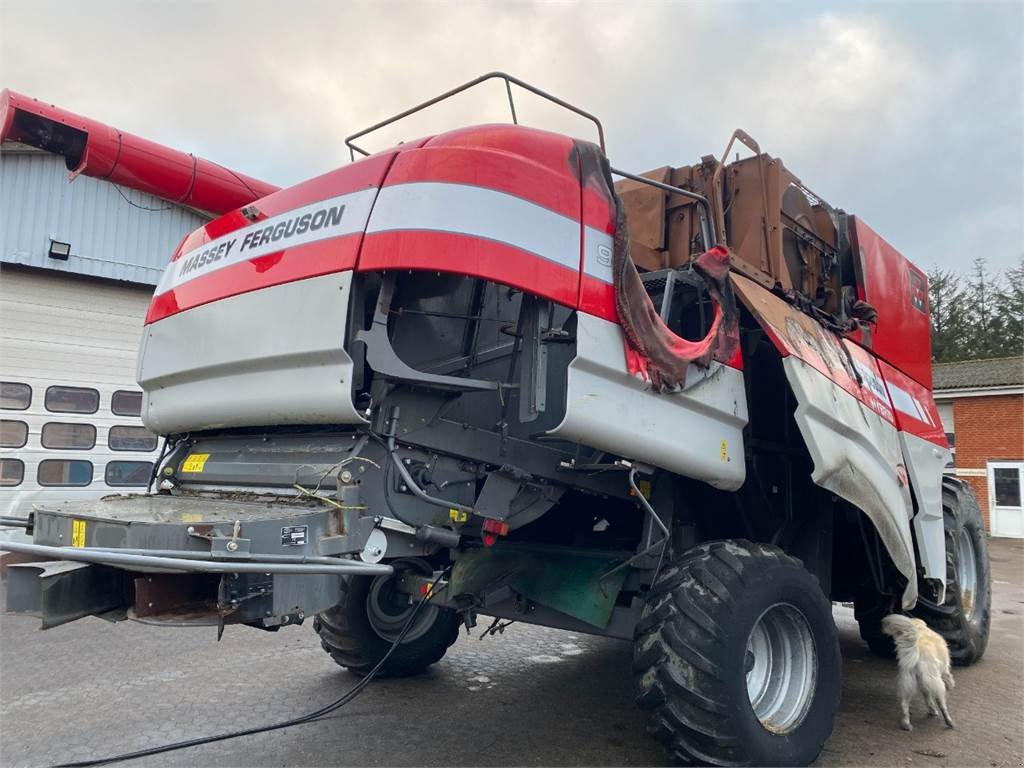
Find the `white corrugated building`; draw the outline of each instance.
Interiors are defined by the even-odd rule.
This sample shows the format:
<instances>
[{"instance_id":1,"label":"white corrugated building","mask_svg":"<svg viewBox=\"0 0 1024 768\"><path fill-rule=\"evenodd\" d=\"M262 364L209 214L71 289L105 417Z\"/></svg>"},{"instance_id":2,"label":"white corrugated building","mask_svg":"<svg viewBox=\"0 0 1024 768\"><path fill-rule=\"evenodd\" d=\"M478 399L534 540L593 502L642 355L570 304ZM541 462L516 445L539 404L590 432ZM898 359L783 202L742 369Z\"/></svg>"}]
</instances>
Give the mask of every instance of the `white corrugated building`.
<instances>
[{"instance_id":1,"label":"white corrugated building","mask_svg":"<svg viewBox=\"0 0 1024 768\"><path fill-rule=\"evenodd\" d=\"M204 162L58 109L5 91L0 100L0 284L0 515L25 516L38 501L94 497L146 486L158 448L157 438L146 431L140 420L141 393L135 381L136 353L151 295L169 258L185 236L209 220L207 212L142 190L163 191L167 173L150 183L145 178L145 162L163 164L181 155L191 176L184 195L168 187L167 198L191 201ZM222 168L253 192L216 202L217 207L235 207L275 189ZM129 159L133 141L149 155L136 153L135 166L120 176L113 171L120 161ZM113 147L109 173L88 166L104 160L100 137ZM69 182L69 168L81 174Z\"/></svg>"}]
</instances>

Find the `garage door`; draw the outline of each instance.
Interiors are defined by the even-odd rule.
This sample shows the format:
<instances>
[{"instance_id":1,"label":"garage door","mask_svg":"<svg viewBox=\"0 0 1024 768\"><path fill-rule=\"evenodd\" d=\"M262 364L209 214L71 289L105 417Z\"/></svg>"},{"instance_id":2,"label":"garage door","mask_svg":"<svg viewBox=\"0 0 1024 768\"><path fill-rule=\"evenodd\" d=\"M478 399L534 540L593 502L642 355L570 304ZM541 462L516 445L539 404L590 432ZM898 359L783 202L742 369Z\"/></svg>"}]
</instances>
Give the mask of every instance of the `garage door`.
<instances>
[{"instance_id":1,"label":"garage door","mask_svg":"<svg viewBox=\"0 0 1024 768\"><path fill-rule=\"evenodd\" d=\"M989 503L992 536L1020 538L1024 537L1024 503L1022 503L1022 488L1024 488L1024 462L988 462Z\"/></svg>"},{"instance_id":2,"label":"garage door","mask_svg":"<svg viewBox=\"0 0 1024 768\"><path fill-rule=\"evenodd\" d=\"M94 498L118 491L139 491L147 484L158 441L142 425L139 415L142 394L135 382L136 352L151 291L137 286L4 265L0 279L0 467L0 514L24 516L36 502Z\"/></svg>"}]
</instances>

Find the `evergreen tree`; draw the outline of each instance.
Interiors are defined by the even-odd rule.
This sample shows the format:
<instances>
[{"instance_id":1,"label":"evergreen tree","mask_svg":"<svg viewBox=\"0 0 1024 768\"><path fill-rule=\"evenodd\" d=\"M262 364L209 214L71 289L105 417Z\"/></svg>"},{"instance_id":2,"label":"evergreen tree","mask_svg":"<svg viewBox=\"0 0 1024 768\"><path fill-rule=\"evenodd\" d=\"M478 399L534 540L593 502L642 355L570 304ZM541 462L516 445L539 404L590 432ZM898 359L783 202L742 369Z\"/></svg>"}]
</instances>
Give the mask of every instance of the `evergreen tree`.
<instances>
[{"instance_id":1,"label":"evergreen tree","mask_svg":"<svg viewBox=\"0 0 1024 768\"><path fill-rule=\"evenodd\" d=\"M968 282L966 294L968 319L968 333L964 359L981 359L1001 356L1004 346L1002 327L1002 318L997 311L997 298L1000 292L998 280L993 277L988 270L987 261L983 258L975 258L972 277Z\"/></svg>"},{"instance_id":2,"label":"evergreen tree","mask_svg":"<svg viewBox=\"0 0 1024 768\"><path fill-rule=\"evenodd\" d=\"M1007 270L994 301L994 311L999 320L999 331L1001 335L1000 356L1015 356L1024 355L1024 257L1021 258L1016 267Z\"/></svg>"},{"instance_id":3,"label":"evergreen tree","mask_svg":"<svg viewBox=\"0 0 1024 768\"><path fill-rule=\"evenodd\" d=\"M929 273L929 291L933 361L943 362L1024 355L1024 256L1017 266L1008 270L1002 275L992 275L984 258L975 259L970 278L966 280L954 272L933 268Z\"/></svg>"},{"instance_id":4,"label":"evergreen tree","mask_svg":"<svg viewBox=\"0 0 1024 768\"><path fill-rule=\"evenodd\" d=\"M932 359L937 362L947 362L964 359L969 336L969 321L965 296L965 290L958 275L953 272L942 270L936 267L929 272L929 298L932 344Z\"/></svg>"}]
</instances>

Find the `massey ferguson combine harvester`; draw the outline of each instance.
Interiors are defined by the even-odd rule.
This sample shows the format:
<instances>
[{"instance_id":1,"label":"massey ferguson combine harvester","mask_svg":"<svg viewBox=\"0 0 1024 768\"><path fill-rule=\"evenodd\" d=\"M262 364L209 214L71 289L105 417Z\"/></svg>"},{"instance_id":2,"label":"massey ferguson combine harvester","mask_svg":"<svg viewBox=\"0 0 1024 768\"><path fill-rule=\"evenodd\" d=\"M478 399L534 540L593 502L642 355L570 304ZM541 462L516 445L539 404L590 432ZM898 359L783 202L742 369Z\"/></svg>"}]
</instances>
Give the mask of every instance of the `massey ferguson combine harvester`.
<instances>
[{"instance_id":1,"label":"massey ferguson combine harvester","mask_svg":"<svg viewBox=\"0 0 1024 768\"><path fill-rule=\"evenodd\" d=\"M808 764L829 736L840 697L841 653L832 616L832 601L853 601L864 638L879 653L890 651L879 620L891 611L914 613L942 633L958 663L969 665L981 657L989 634L989 569L979 510L970 488L942 473L949 452L932 395L926 276L859 219L831 206L737 130L722 156L638 176L612 171L599 122L582 111L500 72L483 77L352 137L348 145L365 156L353 164L247 204L186 237L165 272L149 311L139 357L144 421L166 440L150 494L36 508L29 524L35 543L2 545L60 561L11 568L9 609L40 613L46 627L88 615L274 629L309 619L335 662L366 674L399 641L380 674L413 675L438 660L477 614L633 640L637 703L650 714L651 733L681 760L716 764ZM589 118L598 126L599 145L519 125L477 125L410 142L369 156L352 142L376 129L489 78L500 78ZM746 159L726 161L737 142L752 151Z\"/></svg>"}]
</instances>

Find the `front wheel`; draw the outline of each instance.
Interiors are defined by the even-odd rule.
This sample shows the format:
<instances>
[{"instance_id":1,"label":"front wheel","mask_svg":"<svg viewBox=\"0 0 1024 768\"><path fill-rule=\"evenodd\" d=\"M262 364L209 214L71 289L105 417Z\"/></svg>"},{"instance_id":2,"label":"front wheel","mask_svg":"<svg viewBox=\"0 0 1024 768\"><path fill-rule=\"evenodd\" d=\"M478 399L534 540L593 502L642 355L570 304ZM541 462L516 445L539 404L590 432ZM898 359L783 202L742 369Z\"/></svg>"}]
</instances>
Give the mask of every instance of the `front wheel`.
<instances>
[{"instance_id":1,"label":"front wheel","mask_svg":"<svg viewBox=\"0 0 1024 768\"><path fill-rule=\"evenodd\" d=\"M987 538L981 513L976 497L969 486L955 478L944 478L942 487L946 551L947 578L945 600L940 606L921 600L912 613L923 620L947 641L952 662L957 665L968 666L978 661L984 653L988 641L991 616L991 580Z\"/></svg>"},{"instance_id":2,"label":"front wheel","mask_svg":"<svg viewBox=\"0 0 1024 768\"><path fill-rule=\"evenodd\" d=\"M676 760L711 764L806 765L815 759L831 733L841 691L841 656L830 604L813 575L798 561L775 547L738 540L707 543L689 550L660 573L648 596L635 635L633 667L638 687L638 705L650 714L650 730Z\"/></svg>"},{"instance_id":3,"label":"front wheel","mask_svg":"<svg viewBox=\"0 0 1024 768\"><path fill-rule=\"evenodd\" d=\"M313 628L320 637L322 646L336 663L359 675L366 675L380 662L400 634L416 606L406 594L396 591L394 575L377 577L342 576L339 603L315 617ZM383 677L400 677L418 674L441 658L458 637L460 622L458 614L452 610L428 604L421 608L401 643L389 657L378 674ZM394 562L396 574L409 567L427 575L432 572L430 565L421 560L404 560Z\"/></svg>"}]
</instances>

